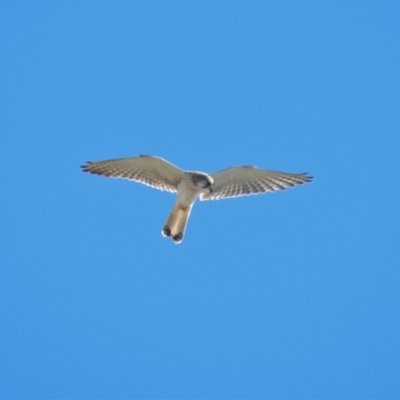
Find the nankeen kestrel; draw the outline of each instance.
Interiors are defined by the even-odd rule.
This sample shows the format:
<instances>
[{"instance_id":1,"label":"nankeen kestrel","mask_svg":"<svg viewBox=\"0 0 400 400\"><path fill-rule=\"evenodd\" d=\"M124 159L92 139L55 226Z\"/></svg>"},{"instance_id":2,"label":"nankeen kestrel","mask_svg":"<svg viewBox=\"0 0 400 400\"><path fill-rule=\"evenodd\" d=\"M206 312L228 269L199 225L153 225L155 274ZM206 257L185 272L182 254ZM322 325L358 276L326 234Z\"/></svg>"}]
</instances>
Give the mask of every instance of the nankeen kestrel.
<instances>
[{"instance_id":1,"label":"nankeen kestrel","mask_svg":"<svg viewBox=\"0 0 400 400\"><path fill-rule=\"evenodd\" d=\"M214 173L194 172L185 171L158 157L140 155L136 157L116 159L96 162L89 162L81 167L84 172L116 178L123 178L139 182L157 189L177 193L176 201L162 231L163 236L171 238L176 244L182 241L187 223L193 204L198 197L202 200L214 200L276 191L304 183L311 182L312 178L304 173L300 174L288 173L259 169L252 166L241 166L228 168Z\"/></svg>"}]
</instances>

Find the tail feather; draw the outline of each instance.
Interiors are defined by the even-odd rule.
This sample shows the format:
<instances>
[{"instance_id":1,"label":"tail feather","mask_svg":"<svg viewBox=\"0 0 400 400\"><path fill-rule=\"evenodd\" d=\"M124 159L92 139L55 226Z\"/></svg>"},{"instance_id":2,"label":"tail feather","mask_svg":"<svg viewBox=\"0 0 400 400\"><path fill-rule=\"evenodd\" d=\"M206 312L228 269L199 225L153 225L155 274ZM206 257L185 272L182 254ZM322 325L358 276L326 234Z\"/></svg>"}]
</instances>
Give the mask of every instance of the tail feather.
<instances>
[{"instance_id":1,"label":"tail feather","mask_svg":"<svg viewBox=\"0 0 400 400\"><path fill-rule=\"evenodd\" d=\"M175 243L180 243L183 239L188 220L191 210L191 206L185 207L181 205L176 203L168 217L163 230L162 233L165 236L171 237Z\"/></svg>"}]
</instances>

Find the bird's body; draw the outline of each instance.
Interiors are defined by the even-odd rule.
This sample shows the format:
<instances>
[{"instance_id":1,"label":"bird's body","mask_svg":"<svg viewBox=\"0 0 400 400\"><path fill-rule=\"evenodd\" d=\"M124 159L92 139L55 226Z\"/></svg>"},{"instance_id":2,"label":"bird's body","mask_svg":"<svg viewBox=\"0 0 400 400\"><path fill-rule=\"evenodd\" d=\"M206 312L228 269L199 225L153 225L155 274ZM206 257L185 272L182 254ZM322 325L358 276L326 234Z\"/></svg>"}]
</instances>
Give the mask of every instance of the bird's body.
<instances>
[{"instance_id":1,"label":"bird's body","mask_svg":"<svg viewBox=\"0 0 400 400\"><path fill-rule=\"evenodd\" d=\"M185 171L158 157L141 155L137 157L117 159L97 162L89 162L81 168L86 172L109 177L122 178L137 181L160 190L168 191L177 193L176 201L162 231L163 236L171 237L175 243L181 243L192 207L197 198L201 200L213 200L275 191L312 181L312 177L302 174L295 174L264 170L249 166L233 167L210 174Z\"/></svg>"},{"instance_id":2,"label":"bird's body","mask_svg":"<svg viewBox=\"0 0 400 400\"><path fill-rule=\"evenodd\" d=\"M200 195L210 193L213 182L213 180L209 175L199 172L185 172L181 181L178 186L176 201L162 231L162 234L167 237L171 237L176 243L182 240L186 226L193 204Z\"/></svg>"}]
</instances>

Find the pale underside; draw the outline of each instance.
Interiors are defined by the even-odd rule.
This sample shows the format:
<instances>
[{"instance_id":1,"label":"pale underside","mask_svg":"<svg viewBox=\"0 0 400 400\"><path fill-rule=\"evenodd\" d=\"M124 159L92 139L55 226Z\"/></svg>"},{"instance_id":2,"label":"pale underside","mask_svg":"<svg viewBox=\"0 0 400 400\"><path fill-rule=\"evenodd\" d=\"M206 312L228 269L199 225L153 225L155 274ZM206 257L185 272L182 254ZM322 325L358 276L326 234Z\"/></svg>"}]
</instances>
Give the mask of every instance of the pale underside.
<instances>
[{"instance_id":1,"label":"pale underside","mask_svg":"<svg viewBox=\"0 0 400 400\"><path fill-rule=\"evenodd\" d=\"M213 183L210 187L211 191L200 188L190 179L190 174L161 158L141 155L137 157L116 159L96 162L89 162L82 167L83 171L93 174L116 178L122 178L139 182L157 189L172 192L177 192L177 200L169 217L166 224L167 230L163 229L163 235L172 237L178 244L182 239L192 205L198 196L201 200L215 200L277 191L311 182L312 178L303 173L301 174L280 172L260 169L250 166L243 166L233 167L209 174L203 174L208 176ZM174 226L169 226L172 220Z\"/></svg>"}]
</instances>

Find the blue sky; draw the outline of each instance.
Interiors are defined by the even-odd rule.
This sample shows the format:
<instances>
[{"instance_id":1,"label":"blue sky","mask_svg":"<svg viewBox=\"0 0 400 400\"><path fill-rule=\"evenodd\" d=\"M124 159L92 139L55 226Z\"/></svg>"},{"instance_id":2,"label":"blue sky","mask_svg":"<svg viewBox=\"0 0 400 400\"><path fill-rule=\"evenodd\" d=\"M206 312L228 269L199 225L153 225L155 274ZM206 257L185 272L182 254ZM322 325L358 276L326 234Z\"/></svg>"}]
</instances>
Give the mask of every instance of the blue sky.
<instances>
[{"instance_id":1,"label":"blue sky","mask_svg":"<svg viewBox=\"0 0 400 400\"><path fill-rule=\"evenodd\" d=\"M0 108L2 191L0 310L0 398L400 398L400 283L399 228L400 2L391 1L289 1L113 2L38 2L4 1L0 3ZM132 156L139 154L158 155L185 169L211 172L238 164L291 172L308 172L315 177L314 183L279 193L195 204L183 244L175 245L160 235L175 196L127 181L86 175L78 168L86 161Z\"/></svg>"}]
</instances>

